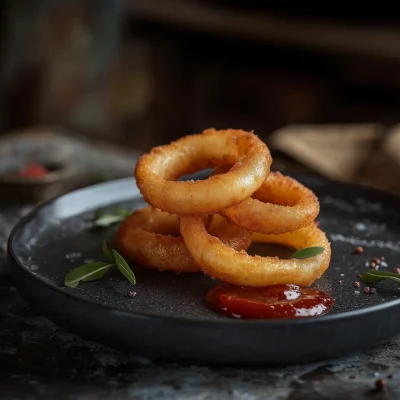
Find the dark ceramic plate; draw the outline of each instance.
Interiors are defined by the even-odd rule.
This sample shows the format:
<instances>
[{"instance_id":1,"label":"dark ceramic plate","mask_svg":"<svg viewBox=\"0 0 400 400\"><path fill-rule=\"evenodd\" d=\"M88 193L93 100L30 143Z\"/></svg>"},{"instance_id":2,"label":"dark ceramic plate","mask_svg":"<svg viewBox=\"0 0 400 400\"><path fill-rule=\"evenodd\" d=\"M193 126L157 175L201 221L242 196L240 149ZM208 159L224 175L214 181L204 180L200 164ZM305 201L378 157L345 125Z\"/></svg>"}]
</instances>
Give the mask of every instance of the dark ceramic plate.
<instances>
[{"instance_id":1,"label":"dark ceramic plate","mask_svg":"<svg viewBox=\"0 0 400 400\"><path fill-rule=\"evenodd\" d=\"M367 268L366 263L373 257L386 257L386 265L381 268L389 271L398 266L400 246L400 200L396 197L366 188L310 178L300 179L319 196L321 204L320 223L332 242L332 258L329 271L313 286L329 293L336 301L330 314L318 318L262 321L229 319L209 311L203 304L205 292L217 283L203 274L179 275L149 271L134 265L138 283L133 290L138 293L133 299L126 295L133 287L117 273L100 281L82 284L76 290L62 287L64 273L90 259L102 261L101 242L105 237L111 244L116 227L99 230L88 229L94 210L111 205L119 205L133 209L142 207L144 203L132 178L128 178L85 188L60 197L38 208L17 225L9 239L9 262L18 287L37 309L50 319L69 330L85 337L115 345L149 358L193 363L224 364L278 364L318 360L340 356L370 347L400 333L400 290L396 285L383 283L377 286L377 294L363 294L363 285L356 289L353 282L361 280L356 276ZM354 255L353 250L360 244L366 251L361 255ZM252 250L262 254L264 249L260 247Z\"/></svg>"}]
</instances>

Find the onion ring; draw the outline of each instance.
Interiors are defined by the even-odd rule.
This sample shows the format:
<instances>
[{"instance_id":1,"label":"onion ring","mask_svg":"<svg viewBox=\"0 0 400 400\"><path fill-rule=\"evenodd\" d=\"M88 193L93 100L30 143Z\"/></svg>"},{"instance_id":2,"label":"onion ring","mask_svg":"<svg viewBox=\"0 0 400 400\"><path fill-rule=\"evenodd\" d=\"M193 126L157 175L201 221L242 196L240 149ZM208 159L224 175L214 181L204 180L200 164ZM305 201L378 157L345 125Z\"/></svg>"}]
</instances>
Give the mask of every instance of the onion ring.
<instances>
[{"instance_id":1,"label":"onion ring","mask_svg":"<svg viewBox=\"0 0 400 400\"><path fill-rule=\"evenodd\" d=\"M201 134L184 137L168 145L156 147L139 159L135 172L138 186L143 196L148 203L155 207L173 214L211 214L241 202L254 193L262 184L268 175L272 161L268 147L255 135L241 130L222 130L208 129ZM175 181L181 176L221 163L234 165L228 172L200 181Z\"/></svg>"},{"instance_id":2,"label":"onion ring","mask_svg":"<svg viewBox=\"0 0 400 400\"><path fill-rule=\"evenodd\" d=\"M179 273L202 272L190 255L187 250L179 232L179 217L150 207L146 207L131 214L119 227L116 238L116 243L118 248L124 256L148 268ZM215 215L210 223L209 232L217 237L225 244L238 250L247 249L251 243L251 233L235 225L219 215Z\"/></svg>"},{"instance_id":3,"label":"onion ring","mask_svg":"<svg viewBox=\"0 0 400 400\"><path fill-rule=\"evenodd\" d=\"M320 208L318 199L313 192L294 179L277 172L271 172L261 187L250 197L238 204L220 211L222 215L243 228L255 232L274 235L295 231L311 224L319 214ZM227 168L222 167L215 169L214 174L218 174Z\"/></svg>"},{"instance_id":4,"label":"onion ring","mask_svg":"<svg viewBox=\"0 0 400 400\"><path fill-rule=\"evenodd\" d=\"M182 216L180 223L181 235L190 254L206 274L223 281L237 286L260 287L278 284L293 284L309 286L325 272L329 265L331 252L330 245L324 233L314 223L309 226L290 233L278 235L269 235L253 234L254 241L283 244L298 249L314 246L321 246L325 248L324 252L314 257L306 259L281 259L274 257L251 256L244 251L239 252L226 246L217 238L206 231L204 224L204 218L200 216Z\"/></svg>"}]
</instances>

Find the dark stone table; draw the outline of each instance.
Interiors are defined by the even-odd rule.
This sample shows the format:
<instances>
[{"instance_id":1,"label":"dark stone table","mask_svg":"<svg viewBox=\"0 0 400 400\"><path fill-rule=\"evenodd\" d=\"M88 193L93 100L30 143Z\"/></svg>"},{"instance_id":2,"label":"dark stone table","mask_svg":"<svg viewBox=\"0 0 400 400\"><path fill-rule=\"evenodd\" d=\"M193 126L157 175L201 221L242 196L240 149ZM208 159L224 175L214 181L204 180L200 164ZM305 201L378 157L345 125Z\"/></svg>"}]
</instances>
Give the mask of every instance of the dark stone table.
<instances>
[{"instance_id":1,"label":"dark stone table","mask_svg":"<svg viewBox=\"0 0 400 400\"><path fill-rule=\"evenodd\" d=\"M200 400L215 399L219 400L230 399L246 400L269 399L273 400L322 399L400 399L400 338L360 354L353 354L344 359L301 365L276 368L205 367L164 364L155 364L131 354L126 354L80 338L59 328L46 319L36 314L22 298L14 286L7 271L5 254L7 237L12 227L32 207L0 207L0 400L7 400L51 400L66 400L185 399ZM92 171L117 171L122 177L131 174L137 157L130 154L106 157L103 153L92 151L70 140L69 144L73 145L76 162L82 158L76 156L80 151L85 153L85 165L81 165L81 170ZM383 378L388 382L384 390L375 390L375 382Z\"/></svg>"},{"instance_id":2,"label":"dark stone table","mask_svg":"<svg viewBox=\"0 0 400 400\"><path fill-rule=\"evenodd\" d=\"M400 338L360 354L354 354L342 359L316 363L276 368L205 367L156 364L131 354L126 354L80 338L59 328L46 319L36 314L22 298L14 286L5 266L5 240L11 226L29 207L0 210L0 399L5 400L29 399L86 400L112 399L116 400L135 399L191 399L195 400L218 399L238 399L249 400L264 399L289 400L306 399L400 399ZM387 383L383 390L375 390L375 381L384 378Z\"/></svg>"}]
</instances>

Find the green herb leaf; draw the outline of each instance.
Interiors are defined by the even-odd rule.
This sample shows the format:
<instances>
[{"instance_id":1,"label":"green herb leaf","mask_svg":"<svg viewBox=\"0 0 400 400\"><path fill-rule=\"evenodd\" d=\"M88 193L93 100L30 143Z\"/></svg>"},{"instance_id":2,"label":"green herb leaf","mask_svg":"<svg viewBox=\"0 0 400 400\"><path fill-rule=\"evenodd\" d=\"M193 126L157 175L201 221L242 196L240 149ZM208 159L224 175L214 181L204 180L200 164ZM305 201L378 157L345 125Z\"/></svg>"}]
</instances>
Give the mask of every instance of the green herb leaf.
<instances>
[{"instance_id":1,"label":"green herb leaf","mask_svg":"<svg viewBox=\"0 0 400 400\"><path fill-rule=\"evenodd\" d=\"M107 271L113 266L113 264L102 262L98 262L96 263L92 263L86 264L76 268L68 273L65 277L64 281L64 285L73 288L77 286L81 281L90 281L99 279L104 276Z\"/></svg>"},{"instance_id":2,"label":"green herb leaf","mask_svg":"<svg viewBox=\"0 0 400 400\"><path fill-rule=\"evenodd\" d=\"M324 247L320 247L316 246L317 247L312 247L304 248L300 250L297 251L291 255L290 259L303 259L313 257L318 255L322 253L325 249Z\"/></svg>"},{"instance_id":3,"label":"green herb leaf","mask_svg":"<svg viewBox=\"0 0 400 400\"><path fill-rule=\"evenodd\" d=\"M362 274L362 280L368 283L376 283L380 281L388 279L393 281L400 285L400 274L396 273L382 271L370 270L372 271L367 271Z\"/></svg>"},{"instance_id":4,"label":"green herb leaf","mask_svg":"<svg viewBox=\"0 0 400 400\"><path fill-rule=\"evenodd\" d=\"M102 278L111 268L115 266L115 264L113 264L105 263L108 264L108 268L104 268L104 269L101 268L96 272L89 276L85 277L85 278L81 280L85 282L97 280Z\"/></svg>"},{"instance_id":5,"label":"green herb leaf","mask_svg":"<svg viewBox=\"0 0 400 400\"><path fill-rule=\"evenodd\" d=\"M107 174L100 172L94 172L96 173L92 173L91 176L92 184L105 182L109 179Z\"/></svg>"},{"instance_id":6,"label":"green herb leaf","mask_svg":"<svg viewBox=\"0 0 400 400\"><path fill-rule=\"evenodd\" d=\"M101 228L107 227L124 220L131 214L128 210L120 208L114 208L112 209L98 210L95 214L95 218L93 222L93 227L103 227Z\"/></svg>"},{"instance_id":7,"label":"green herb leaf","mask_svg":"<svg viewBox=\"0 0 400 400\"><path fill-rule=\"evenodd\" d=\"M123 217L126 217L130 215L130 211L126 209L119 207L109 207L105 208L99 209L94 212L94 218L97 219L107 214L107 215L111 215Z\"/></svg>"},{"instance_id":8,"label":"green herb leaf","mask_svg":"<svg viewBox=\"0 0 400 400\"><path fill-rule=\"evenodd\" d=\"M114 263L115 263L115 259L113 254L112 252L107 245L106 241L104 240L103 239L102 245L102 249L103 253L107 259Z\"/></svg>"},{"instance_id":9,"label":"green herb leaf","mask_svg":"<svg viewBox=\"0 0 400 400\"><path fill-rule=\"evenodd\" d=\"M110 215L112 214L108 214L101 216L101 217L94 221L93 226L96 227L102 227L102 228L110 226L123 220L120 216Z\"/></svg>"},{"instance_id":10,"label":"green herb leaf","mask_svg":"<svg viewBox=\"0 0 400 400\"><path fill-rule=\"evenodd\" d=\"M129 266L125 260L116 250L112 250L115 260L116 264L118 268L125 277L134 285L136 284L136 280L135 276Z\"/></svg>"}]
</instances>

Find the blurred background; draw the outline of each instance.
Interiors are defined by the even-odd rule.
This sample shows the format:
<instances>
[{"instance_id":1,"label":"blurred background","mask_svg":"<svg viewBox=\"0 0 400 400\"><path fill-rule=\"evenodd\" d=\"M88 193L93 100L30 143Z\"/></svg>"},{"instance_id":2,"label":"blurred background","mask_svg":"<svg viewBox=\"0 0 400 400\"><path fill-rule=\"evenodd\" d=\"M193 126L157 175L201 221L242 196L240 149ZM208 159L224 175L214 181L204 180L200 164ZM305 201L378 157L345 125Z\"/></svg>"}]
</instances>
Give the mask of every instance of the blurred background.
<instances>
[{"instance_id":1,"label":"blurred background","mask_svg":"<svg viewBox=\"0 0 400 400\"><path fill-rule=\"evenodd\" d=\"M90 180L102 180L131 173L138 154L154 146L209 127L251 129L270 145L275 159L275 169L321 175L327 178L359 182L399 193L400 188L395 177L400 170L400 140L396 126L400 109L400 40L399 15L390 4L365 3L361 5L349 2L234 0L8 0L1 3L0 114L0 157L4 171L15 171L15 164L40 163L44 156L52 155L51 165L77 164L71 158L89 158ZM115 174L104 177L110 166L115 167ZM36 145L43 149L54 149L38 152Z\"/></svg>"}]
</instances>

